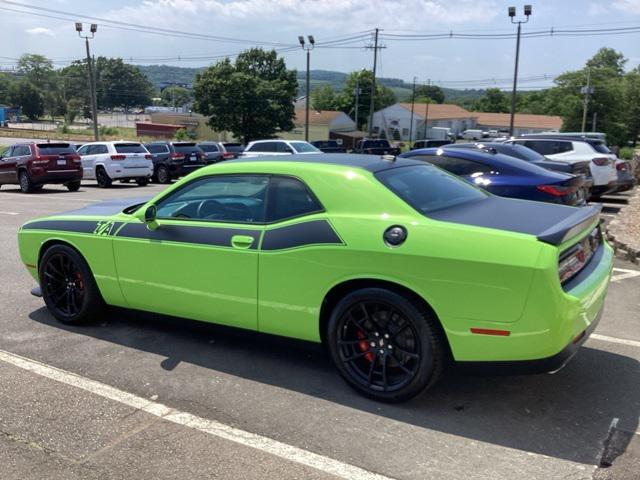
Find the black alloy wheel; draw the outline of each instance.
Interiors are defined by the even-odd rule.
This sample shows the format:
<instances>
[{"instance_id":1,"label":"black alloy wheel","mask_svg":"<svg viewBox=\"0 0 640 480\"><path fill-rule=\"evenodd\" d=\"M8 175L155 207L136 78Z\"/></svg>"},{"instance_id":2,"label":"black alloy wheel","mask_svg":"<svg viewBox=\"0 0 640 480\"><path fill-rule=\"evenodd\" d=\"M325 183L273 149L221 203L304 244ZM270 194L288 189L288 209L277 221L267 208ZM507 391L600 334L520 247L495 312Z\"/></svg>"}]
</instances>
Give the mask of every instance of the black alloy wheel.
<instances>
[{"instance_id":1,"label":"black alloy wheel","mask_svg":"<svg viewBox=\"0 0 640 480\"><path fill-rule=\"evenodd\" d=\"M35 189L34 185L28 174L24 169L19 172L19 182L20 190L24 193L32 193Z\"/></svg>"},{"instance_id":2,"label":"black alloy wheel","mask_svg":"<svg viewBox=\"0 0 640 480\"><path fill-rule=\"evenodd\" d=\"M98 167L96 170L96 177L97 183L100 188L107 188L111 186L112 182L112 180L108 175L106 171L103 167Z\"/></svg>"},{"instance_id":3,"label":"black alloy wheel","mask_svg":"<svg viewBox=\"0 0 640 480\"><path fill-rule=\"evenodd\" d=\"M435 383L442 371L444 360L444 350L439 333L430 314L410 299L392 291L370 288L348 294L336 307L329 322L328 340L333 359L340 372L350 385L366 395L382 401L402 401L411 398Z\"/></svg>"},{"instance_id":4,"label":"black alloy wheel","mask_svg":"<svg viewBox=\"0 0 640 480\"><path fill-rule=\"evenodd\" d=\"M171 177L170 179L169 171L167 167L163 165L161 165L157 167L156 176L158 183L165 184L167 184L171 182Z\"/></svg>"},{"instance_id":5,"label":"black alloy wheel","mask_svg":"<svg viewBox=\"0 0 640 480\"><path fill-rule=\"evenodd\" d=\"M90 270L83 258L73 248L59 244L49 248L42 257L39 268L39 278L43 298L50 312L61 322L72 324L78 324L98 315L104 305Z\"/></svg>"}]
</instances>

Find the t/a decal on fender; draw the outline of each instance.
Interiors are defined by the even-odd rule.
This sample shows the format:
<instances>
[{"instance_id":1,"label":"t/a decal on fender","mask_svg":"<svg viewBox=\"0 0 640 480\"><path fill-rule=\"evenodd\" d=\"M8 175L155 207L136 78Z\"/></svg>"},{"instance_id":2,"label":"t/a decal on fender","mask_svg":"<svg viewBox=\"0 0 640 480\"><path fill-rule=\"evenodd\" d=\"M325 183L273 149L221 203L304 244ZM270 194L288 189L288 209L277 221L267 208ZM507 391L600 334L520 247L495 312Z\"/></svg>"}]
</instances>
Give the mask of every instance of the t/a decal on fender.
<instances>
[{"instance_id":1,"label":"t/a decal on fender","mask_svg":"<svg viewBox=\"0 0 640 480\"><path fill-rule=\"evenodd\" d=\"M98 221L94 230L94 234L103 236L107 236L111 235L114 229L115 221Z\"/></svg>"}]
</instances>

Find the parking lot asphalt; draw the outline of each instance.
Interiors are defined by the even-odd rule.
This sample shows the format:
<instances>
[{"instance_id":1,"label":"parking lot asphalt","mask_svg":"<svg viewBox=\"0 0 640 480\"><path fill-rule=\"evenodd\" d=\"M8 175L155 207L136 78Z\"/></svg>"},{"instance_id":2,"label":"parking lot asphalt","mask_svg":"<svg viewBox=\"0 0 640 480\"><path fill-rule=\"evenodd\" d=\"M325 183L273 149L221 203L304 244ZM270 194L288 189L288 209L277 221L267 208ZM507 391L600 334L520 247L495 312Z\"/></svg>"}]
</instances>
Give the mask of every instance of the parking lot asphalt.
<instances>
[{"instance_id":1,"label":"parking lot asphalt","mask_svg":"<svg viewBox=\"0 0 640 480\"><path fill-rule=\"evenodd\" d=\"M156 185L117 184L105 191L87 181L77 193L68 193L64 187L51 187L38 194L24 195L11 185L0 188L0 276L4 293L0 305L0 471L2 479L169 478L235 478L560 479L637 479L640 468L640 267L618 260L602 320L594 335L565 368L553 375L519 376L471 376L452 372L426 395L400 405L380 404L357 395L340 379L323 350L319 346L201 323L124 310L111 310L102 322L76 328L60 324L45 309L42 300L28 294L34 283L20 262L15 233L22 223L34 217L74 209L93 201L154 194L163 188ZM614 215L626 196L605 197L605 215Z\"/></svg>"}]
</instances>

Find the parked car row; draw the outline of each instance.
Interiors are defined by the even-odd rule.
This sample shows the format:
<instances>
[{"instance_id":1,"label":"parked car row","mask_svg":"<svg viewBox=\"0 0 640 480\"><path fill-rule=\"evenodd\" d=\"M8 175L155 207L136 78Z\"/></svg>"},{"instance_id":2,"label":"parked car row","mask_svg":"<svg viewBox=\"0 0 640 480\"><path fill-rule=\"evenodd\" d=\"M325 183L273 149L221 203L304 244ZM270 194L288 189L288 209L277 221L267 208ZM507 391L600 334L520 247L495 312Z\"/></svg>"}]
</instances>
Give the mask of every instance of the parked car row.
<instances>
[{"instance_id":1,"label":"parked car row","mask_svg":"<svg viewBox=\"0 0 640 480\"><path fill-rule=\"evenodd\" d=\"M77 191L80 187L82 179L95 180L100 188L109 188L114 181L128 182L133 180L140 186L146 186L150 180L161 183L168 183L203 166L225 160L236 158L241 148L241 144L221 142L185 142L159 141L146 144L127 141L109 141L80 144L47 141L18 143L9 147L0 158L0 184L17 184L25 194L41 190L45 184L63 184L71 191Z\"/></svg>"}]
</instances>

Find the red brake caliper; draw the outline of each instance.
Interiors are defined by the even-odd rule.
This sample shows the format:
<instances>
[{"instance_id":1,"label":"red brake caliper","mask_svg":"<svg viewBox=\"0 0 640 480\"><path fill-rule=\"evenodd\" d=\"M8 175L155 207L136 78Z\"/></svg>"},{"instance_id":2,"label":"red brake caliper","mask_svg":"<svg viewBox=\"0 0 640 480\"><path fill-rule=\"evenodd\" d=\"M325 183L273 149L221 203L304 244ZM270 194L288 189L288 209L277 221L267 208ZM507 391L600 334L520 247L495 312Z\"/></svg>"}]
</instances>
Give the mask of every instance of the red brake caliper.
<instances>
[{"instance_id":1,"label":"red brake caliper","mask_svg":"<svg viewBox=\"0 0 640 480\"><path fill-rule=\"evenodd\" d=\"M357 330L356 334L359 339L361 339L358 343L358 348L363 352L368 351L364 356L367 361L372 362L375 357L373 353L369 351L369 347L365 333L361 330Z\"/></svg>"},{"instance_id":2,"label":"red brake caliper","mask_svg":"<svg viewBox=\"0 0 640 480\"><path fill-rule=\"evenodd\" d=\"M80 290L83 290L84 287L81 274L78 272L76 272L76 274L77 284Z\"/></svg>"}]
</instances>

